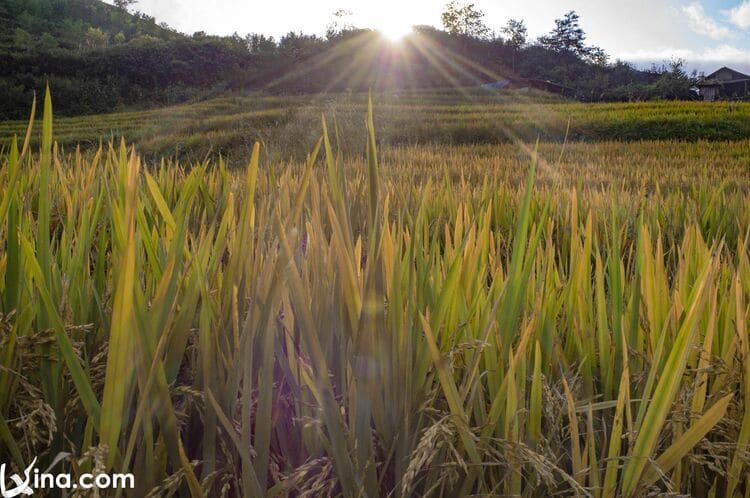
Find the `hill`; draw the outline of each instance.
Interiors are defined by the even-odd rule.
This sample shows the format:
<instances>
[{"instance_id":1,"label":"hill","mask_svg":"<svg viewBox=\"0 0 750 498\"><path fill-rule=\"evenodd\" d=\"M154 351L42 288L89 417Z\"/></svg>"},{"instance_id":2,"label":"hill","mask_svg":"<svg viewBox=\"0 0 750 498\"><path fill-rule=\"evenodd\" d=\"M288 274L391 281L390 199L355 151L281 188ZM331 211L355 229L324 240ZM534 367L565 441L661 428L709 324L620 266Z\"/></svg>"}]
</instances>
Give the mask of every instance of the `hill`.
<instances>
[{"instance_id":1,"label":"hill","mask_svg":"<svg viewBox=\"0 0 750 498\"><path fill-rule=\"evenodd\" d=\"M138 12L134 14L97 0L10 0L0 3L0 118L22 117L26 113L35 90L38 95L48 82L55 92L58 113L65 115L91 114L134 105L147 107L172 104L190 99L202 92L223 92L222 83L232 76L232 71L250 71L250 53L230 40L213 37L188 37L156 22L154 18Z\"/></svg>"},{"instance_id":2,"label":"hill","mask_svg":"<svg viewBox=\"0 0 750 498\"><path fill-rule=\"evenodd\" d=\"M87 48L96 48L113 45L148 37L167 41L184 37L164 25L158 25L155 19L139 12L132 14L125 9L116 7L97 0L4 0L0 5L0 19L3 29L0 33L0 48L5 51L17 50L22 51L39 50L43 51L64 50L78 51Z\"/></svg>"},{"instance_id":3,"label":"hill","mask_svg":"<svg viewBox=\"0 0 750 498\"><path fill-rule=\"evenodd\" d=\"M373 30L349 29L329 32L326 38L290 32L278 41L261 35L218 37L199 32L187 37L141 13L131 13L96 0L8 0L0 8L0 119L21 119L26 115L34 92L40 93L48 82L55 97L57 114L79 115L158 107L211 98L230 92L262 91L267 94L280 95L436 88L478 87L485 83L501 80L520 82L517 86L529 86L529 82L556 82L568 96L587 101L617 101L691 97L691 81L680 64L642 72L620 61L610 64L601 53L593 60L585 50L554 49L538 43L519 44L500 38L476 37L422 26L399 44L392 43Z\"/></svg>"}]
</instances>

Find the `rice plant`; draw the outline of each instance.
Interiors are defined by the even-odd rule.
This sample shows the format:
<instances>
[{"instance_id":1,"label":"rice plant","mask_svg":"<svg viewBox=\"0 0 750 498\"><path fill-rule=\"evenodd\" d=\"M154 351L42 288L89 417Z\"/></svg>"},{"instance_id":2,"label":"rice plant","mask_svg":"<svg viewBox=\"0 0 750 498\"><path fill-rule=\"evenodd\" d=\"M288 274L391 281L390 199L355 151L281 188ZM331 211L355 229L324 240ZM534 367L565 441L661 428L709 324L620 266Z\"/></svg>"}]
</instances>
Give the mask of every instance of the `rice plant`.
<instances>
[{"instance_id":1,"label":"rice plant","mask_svg":"<svg viewBox=\"0 0 750 498\"><path fill-rule=\"evenodd\" d=\"M61 457L70 472L133 471L137 480L131 496L532 496L571 495L600 497L679 493L701 496L748 496L750 460L750 192L746 173L727 183L706 170L678 186L667 156L658 170L608 171L591 184L564 179L579 176L575 165L550 162L534 148L514 173L477 170L471 163L447 162L440 167L407 167L407 151L379 155L371 104L362 130L366 152L363 160L349 160L337 144L338 127L323 118L321 138L303 163L263 164L258 143L243 171L230 170L221 159L185 166L167 161L144 164L134 149L117 142L88 153L63 154L54 141L51 99L46 95L38 150L31 146L34 127L0 155L0 459L19 471L38 455L43 467Z\"/></svg>"},{"instance_id":2,"label":"rice plant","mask_svg":"<svg viewBox=\"0 0 750 498\"><path fill-rule=\"evenodd\" d=\"M698 142L707 148L701 155L717 151L733 162L737 154L748 156L739 143L750 137L749 103L663 101L659 102L592 104L573 102L542 92L489 92L475 88L449 88L411 91L373 93L376 133L379 143L390 146L441 146L448 155L457 146L491 145L491 149L514 143L516 137L531 143L539 137L541 141L559 144L565 141L605 142L611 147L625 147L629 141L637 143L631 148L637 153L643 140L647 149L658 149L663 145L679 148L687 141ZM345 152L361 155L367 138L361 131L362 116L367 112L367 95L338 93L284 96L251 93L229 95L181 105L151 109L56 118L55 140L64 148L96 151L100 144L125 137L148 162L158 163L162 157L176 158L187 163L221 155L232 167L245 165L256 141L262 142L261 159L270 162L285 161L292 157L301 162L320 137L320 114L335 115L339 126L337 145ZM23 135L28 124L24 121L0 121L0 145L7 145L14 133ZM511 146L496 158L516 154ZM34 133L31 144L36 149L41 144Z\"/></svg>"}]
</instances>

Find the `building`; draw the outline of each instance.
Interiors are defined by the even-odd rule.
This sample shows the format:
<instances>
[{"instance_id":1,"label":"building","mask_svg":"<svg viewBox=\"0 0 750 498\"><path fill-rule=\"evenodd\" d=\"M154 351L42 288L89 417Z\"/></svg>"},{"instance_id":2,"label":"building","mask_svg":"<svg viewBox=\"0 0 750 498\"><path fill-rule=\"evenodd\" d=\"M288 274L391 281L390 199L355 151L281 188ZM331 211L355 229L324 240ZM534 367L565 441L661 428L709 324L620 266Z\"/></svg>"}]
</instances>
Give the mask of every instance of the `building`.
<instances>
[{"instance_id":1,"label":"building","mask_svg":"<svg viewBox=\"0 0 750 498\"><path fill-rule=\"evenodd\" d=\"M727 67L723 67L702 79L697 85L700 94L704 101L714 101L718 99L739 98L745 98L750 97L750 75L744 74Z\"/></svg>"},{"instance_id":2,"label":"building","mask_svg":"<svg viewBox=\"0 0 750 498\"><path fill-rule=\"evenodd\" d=\"M540 90L560 95L571 97L575 96L575 89L568 87L558 83L547 80L537 79L529 79L528 82L530 87Z\"/></svg>"},{"instance_id":3,"label":"building","mask_svg":"<svg viewBox=\"0 0 750 498\"><path fill-rule=\"evenodd\" d=\"M575 95L575 90L569 87L548 80L515 78L507 78L488 83L481 85L481 88L487 90L525 89L532 88L547 92L571 97Z\"/></svg>"},{"instance_id":4,"label":"building","mask_svg":"<svg viewBox=\"0 0 750 498\"><path fill-rule=\"evenodd\" d=\"M502 79L494 82L488 83L481 85L481 88L487 90L497 90L504 89L512 87L513 83L510 79Z\"/></svg>"}]
</instances>

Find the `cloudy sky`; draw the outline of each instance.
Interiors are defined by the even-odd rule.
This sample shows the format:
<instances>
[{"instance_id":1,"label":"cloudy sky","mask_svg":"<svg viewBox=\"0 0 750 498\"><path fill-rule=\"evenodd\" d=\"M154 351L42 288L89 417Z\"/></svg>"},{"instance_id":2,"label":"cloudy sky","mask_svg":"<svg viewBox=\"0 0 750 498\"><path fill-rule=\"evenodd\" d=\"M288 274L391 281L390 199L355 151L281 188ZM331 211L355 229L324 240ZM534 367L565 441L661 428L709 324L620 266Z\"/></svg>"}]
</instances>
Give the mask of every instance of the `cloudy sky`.
<instances>
[{"instance_id":1,"label":"cloudy sky","mask_svg":"<svg viewBox=\"0 0 750 498\"><path fill-rule=\"evenodd\" d=\"M644 65L677 57L686 59L690 67L708 72L721 65L729 65L743 71L750 71L750 0L525 0L469 0L486 14L486 23L490 28L499 30L509 18L525 19L532 38L545 33L552 27L554 19L573 9L580 13L582 26L588 34L588 42L602 47L615 57ZM212 34L223 34L256 32L277 36L289 31L299 31L322 34L338 9L344 9L352 13L352 23L360 27L370 27L388 30L416 24L440 25L440 14L445 4L444 0L278 0L260 2L249 0L140 0L136 8L186 33L202 30Z\"/></svg>"}]
</instances>

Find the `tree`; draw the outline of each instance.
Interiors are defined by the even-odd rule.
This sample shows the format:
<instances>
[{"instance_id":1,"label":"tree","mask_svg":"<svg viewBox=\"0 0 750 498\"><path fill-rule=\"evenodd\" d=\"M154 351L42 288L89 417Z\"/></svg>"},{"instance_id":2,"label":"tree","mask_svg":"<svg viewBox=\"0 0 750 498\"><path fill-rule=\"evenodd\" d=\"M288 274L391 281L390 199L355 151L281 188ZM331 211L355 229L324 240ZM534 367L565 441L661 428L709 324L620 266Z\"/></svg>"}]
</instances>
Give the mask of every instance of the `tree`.
<instances>
[{"instance_id":1,"label":"tree","mask_svg":"<svg viewBox=\"0 0 750 498\"><path fill-rule=\"evenodd\" d=\"M137 3L139 1L137 0L114 0L114 5L118 8L124 11L127 11L129 7Z\"/></svg>"},{"instance_id":2,"label":"tree","mask_svg":"<svg viewBox=\"0 0 750 498\"><path fill-rule=\"evenodd\" d=\"M277 46L274 36L268 37L262 34L253 33L247 35L245 38L245 43L250 52L256 54L272 54L276 52Z\"/></svg>"},{"instance_id":3,"label":"tree","mask_svg":"<svg viewBox=\"0 0 750 498\"><path fill-rule=\"evenodd\" d=\"M609 61L609 56L602 48L595 46L585 48L585 59L589 62L595 65L600 66L606 66Z\"/></svg>"},{"instance_id":4,"label":"tree","mask_svg":"<svg viewBox=\"0 0 750 498\"><path fill-rule=\"evenodd\" d=\"M509 19L506 25L501 31L508 37L507 43L513 48L512 55L512 66L514 73L516 70L516 63L519 50L526 45L527 39L527 29L523 20Z\"/></svg>"},{"instance_id":5,"label":"tree","mask_svg":"<svg viewBox=\"0 0 750 498\"><path fill-rule=\"evenodd\" d=\"M141 34L131 40L131 43L136 46L143 46L152 45L160 42L160 39L154 36L147 34Z\"/></svg>"},{"instance_id":6,"label":"tree","mask_svg":"<svg viewBox=\"0 0 750 498\"><path fill-rule=\"evenodd\" d=\"M442 14L442 22L446 31L454 35L459 34L474 38L484 38L489 34L489 29L484 23L484 13L476 8L474 4L458 5L455 1L451 1L446 5L445 10Z\"/></svg>"},{"instance_id":7,"label":"tree","mask_svg":"<svg viewBox=\"0 0 750 498\"><path fill-rule=\"evenodd\" d=\"M59 45L56 38L51 34L46 32L41 35L39 39L38 46L40 50L47 52L57 49Z\"/></svg>"},{"instance_id":8,"label":"tree","mask_svg":"<svg viewBox=\"0 0 750 498\"><path fill-rule=\"evenodd\" d=\"M516 49L520 49L526 44L528 31L524 21L523 20L509 19L506 25L501 32L507 36L509 45Z\"/></svg>"},{"instance_id":9,"label":"tree","mask_svg":"<svg viewBox=\"0 0 750 498\"><path fill-rule=\"evenodd\" d=\"M16 28L14 32L14 38L13 36L15 46L24 50L29 50L32 48L33 38L31 34L25 30L21 28Z\"/></svg>"},{"instance_id":10,"label":"tree","mask_svg":"<svg viewBox=\"0 0 750 498\"><path fill-rule=\"evenodd\" d=\"M27 31L34 31L35 26L38 22L40 20L27 11L23 11L18 15L17 20L18 25L23 29Z\"/></svg>"},{"instance_id":11,"label":"tree","mask_svg":"<svg viewBox=\"0 0 750 498\"><path fill-rule=\"evenodd\" d=\"M291 57L296 60L300 60L308 57L320 52L325 45L325 40L315 35L308 35L301 33L289 32L280 39L278 46L279 51L283 54Z\"/></svg>"},{"instance_id":12,"label":"tree","mask_svg":"<svg viewBox=\"0 0 750 498\"><path fill-rule=\"evenodd\" d=\"M340 9L333 13L334 19L327 27L326 34L327 39L331 40L342 34L342 33L356 29L352 22L350 20L352 16L352 12L344 9Z\"/></svg>"},{"instance_id":13,"label":"tree","mask_svg":"<svg viewBox=\"0 0 750 498\"><path fill-rule=\"evenodd\" d=\"M109 37L108 34L99 28L89 27L86 33L84 43L87 48L92 49L102 48L107 46Z\"/></svg>"},{"instance_id":14,"label":"tree","mask_svg":"<svg viewBox=\"0 0 750 498\"><path fill-rule=\"evenodd\" d=\"M579 15L574 11L568 11L563 18L555 20L555 27L548 35L544 36L539 39L540 44L545 47L558 52L565 51L573 52L577 55L582 56L586 56L586 48L584 42L586 37L584 32L579 23Z\"/></svg>"},{"instance_id":15,"label":"tree","mask_svg":"<svg viewBox=\"0 0 750 498\"><path fill-rule=\"evenodd\" d=\"M690 90L694 86L697 75L689 76L685 69L685 61L682 59L673 59L666 64L656 68L652 68L652 72L659 74L659 78L653 85L653 93L652 97L671 100L676 99L687 100L695 98L695 94Z\"/></svg>"}]
</instances>

